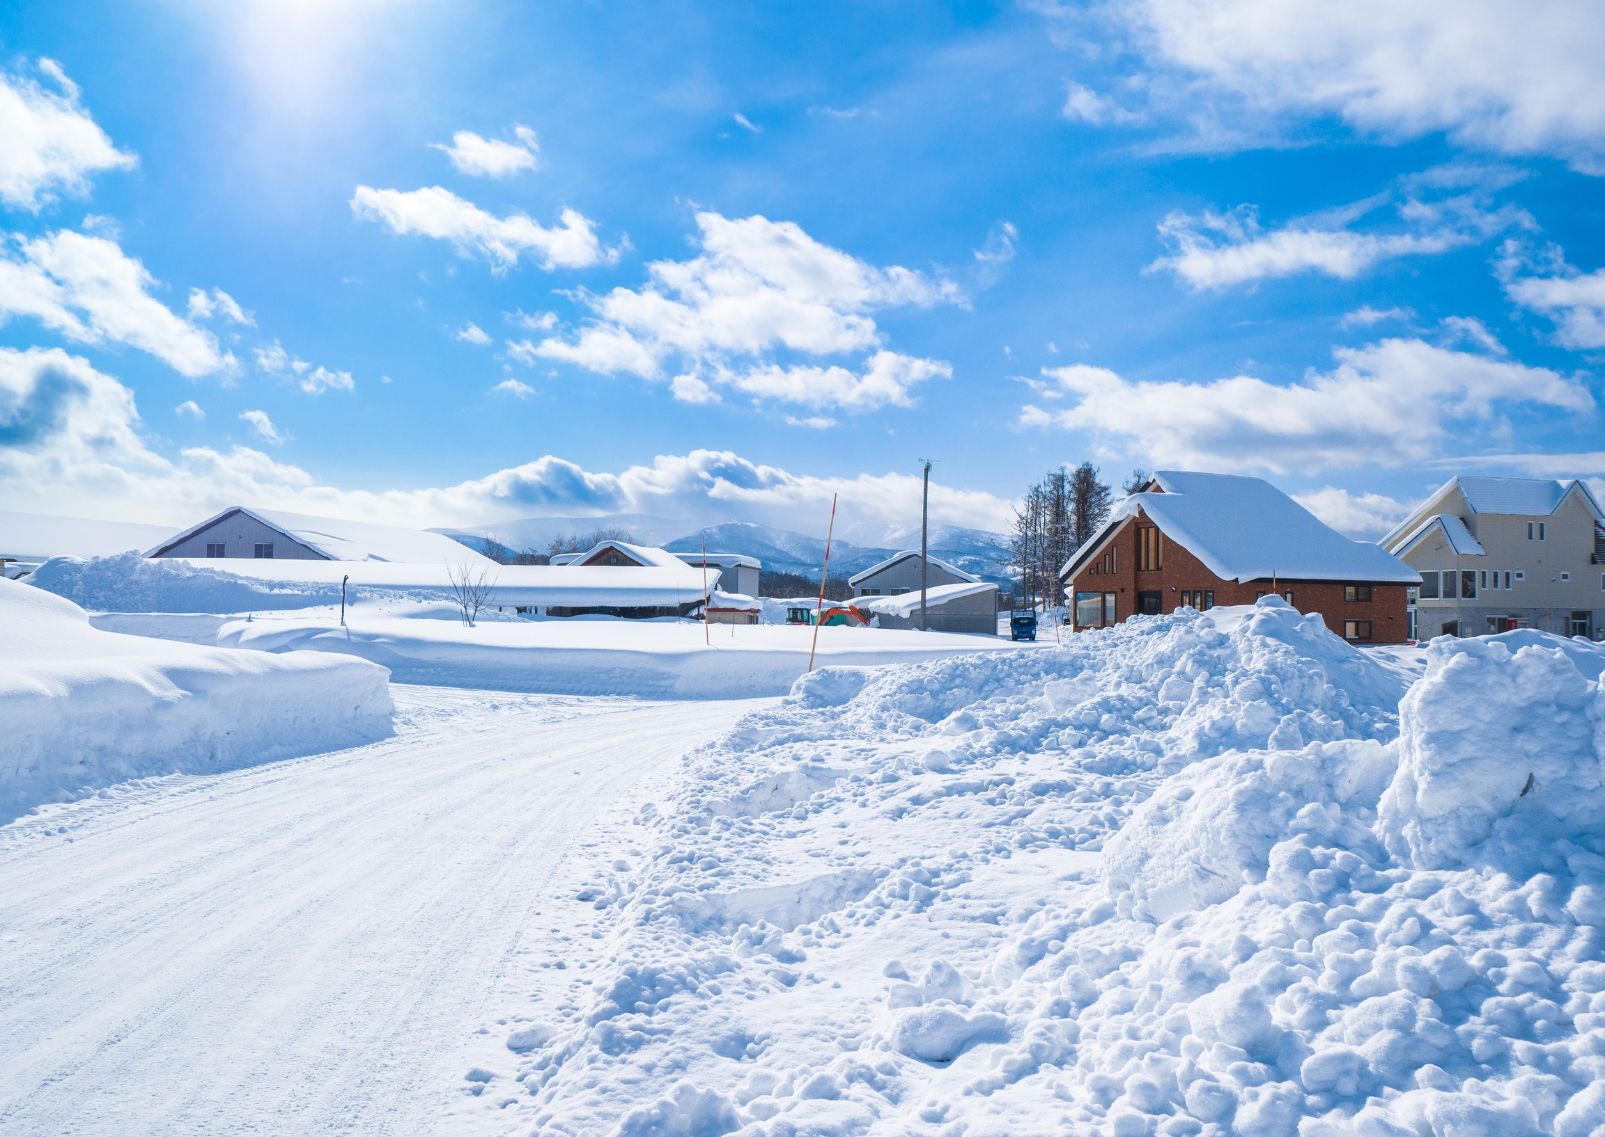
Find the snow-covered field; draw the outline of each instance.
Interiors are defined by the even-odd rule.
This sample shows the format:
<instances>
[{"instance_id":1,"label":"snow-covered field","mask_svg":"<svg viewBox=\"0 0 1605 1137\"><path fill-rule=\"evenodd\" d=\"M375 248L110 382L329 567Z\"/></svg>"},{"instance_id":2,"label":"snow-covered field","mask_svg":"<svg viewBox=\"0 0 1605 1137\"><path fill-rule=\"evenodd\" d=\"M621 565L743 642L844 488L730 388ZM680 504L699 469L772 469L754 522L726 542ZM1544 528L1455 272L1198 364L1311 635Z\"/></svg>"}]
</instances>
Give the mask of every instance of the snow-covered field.
<instances>
[{"instance_id":1,"label":"snow-covered field","mask_svg":"<svg viewBox=\"0 0 1605 1137\"><path fill-rule=\"evenodd\" d=\"M390 734L392 709L385 670L364 661L307 653L279 655L230 651L105 632L89 626L85 613L67 600L21 583L0 579L0 634L6 658L0 670L0 824L43 802L66 800L129 779L176 772L213 772L262 761L371 741Z\"/></svg>"},{"instance_id":2,"label":"snow-covered field","mask_svg":"<svg viewBox=\"0 0 1605 1137\"><path fill-rule=\"evenodd\" d=\"M525 1045L487 1062L484 1102L499 1131L553 1134L1207 1134L1267 1137L1594 1134L1605 1124L1605 799L1605 705L1598 648L1533 636L1435 645L1408 694L1400 654L1383 665L1272 598L1254 609L1146 620L1074 638L1064 651L960 658L881 672L826 670L695 755L666 805L643 810L644 842L657 852L632 875L602 873L584 893L624 913L583 1000L541 1010Z\"/></svg>"},{"instance_id":3,"label":"snow-covered field","mask_svg":"<svg viewBox=\"0 0 1605 1137\"><path fill-rule=\"evenodd\" d=\"M417 619L356 614L343 629L332 610L310 614L268 613L220 622L213 635L219 645L275 651L302 650L355 655L385 665L398 681L514 691L577 694L625 694L653 698L744 698L783 695L806 670L814 631L811 627L714 625L705 633L702 624L676 620L650 621L586 618L481 623L467 628L455 619ZM934 659L962 653L1007 651L1013 645L993 638L839 626L819 628L816 666L890 664ZM195 627L195 617L173 619L173 634L183 636ZM143 617L145 634L164 634L158 617Z\"/></svg>"}]
</instances>

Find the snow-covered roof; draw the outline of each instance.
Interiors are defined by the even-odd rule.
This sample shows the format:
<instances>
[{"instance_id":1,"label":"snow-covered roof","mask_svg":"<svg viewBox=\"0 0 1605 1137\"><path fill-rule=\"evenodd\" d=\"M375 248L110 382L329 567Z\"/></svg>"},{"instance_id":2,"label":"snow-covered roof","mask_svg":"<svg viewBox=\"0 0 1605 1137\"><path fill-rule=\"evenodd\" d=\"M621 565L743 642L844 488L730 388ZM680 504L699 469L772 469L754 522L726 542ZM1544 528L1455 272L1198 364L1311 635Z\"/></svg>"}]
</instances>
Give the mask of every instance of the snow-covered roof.
<instances>
[{"instance_id":1,"label":"snow-covered roof","mask_svg":"<svg viewBox=\"0 0 1605 1137\"><path fill-rule=\"evenodd\" d=\"M583 554L578 552L566 552L552 555L549 559L549 564L553 566L561 566L570 565L581 558Z\"/></svg>"},{"instance_id":2,"label":"snow-covered roof","mask_svg":"<svg viewBox=\"0 0 1605 1137\"><path fill-rule=\"evenodd\" d=\"M1396 555L1401 556L1435 529L1440 529L1453 551L1458 555L1486 556L1486 551L1479 541L1473 536L1460 517L1449 514L1434 514L1422 521L1410 534L1400 541L1392 551Z\"/></svg>"},{"instance_id":3,"label":"snow-covered roof","mask_svg":"<svg viewBox=\"0 0 1605 1137\"><path fill-rule=\"evenodd\" d=\"M1351 540L1327 526L1283 492L1256 477L1165 470L1152 476L1160 491L1132 494L1117 505L1102 528L1070 558L1058 575L1063 579L1092 557L1124 522L1142 512L1169 538L1181 545L1220 578L1242 582L1277 577L1286 580L1335 580L1380 583L1419 583L1419 574L1375 544Z\"/></svg>"},{"instance_id":4,"label":"snow-covered roof","mask_svg":"<svg viewBox=\"0 0 1605 1137\"><path fill-rule=\"evenodd\" d=\"M706 554L699 552L676 552L671 554L689 564L701 566L704 562L709 565L724 568L734 567L761 568L761 562L756 558L742 554L726 552L710 552Z\"/></svg>"},{"instance_id":5,"label":"snow-covered roof","mask_svg":"<svg viewBox=\"0 0 1605 1137\"><path fill-rule=\"evenodd\" d=\"M167 527L120 521L108 521L0 510L0 557L34 563L58 556L90 557L111 555L133 549L142 550L171 532Z\"/></svg>"},{"instance_id":6,"label":"snow-covered roof","mask_svg":"<svg viewBox=\"0 0 1605 1137\"><path fill-rule=\"evenodd\" d=\"M761 601L747 594L726 592L715 588L711 590L708 605L710 609L717 610L748 611L761 611L763 606Z\"/></svg>"},{"instance_id":7,"label":"snow-covered roof","mask_svg":"<svg viewBox=\"0 0 1605 1137\"><path fill-rule=\"evenodd\" d=\"M608 566L500 566L491 561L475 570L487 569L494 586L492 605L582 607L655 607L697 603L703 599L702 572L676 560L673 565L624 570ZM377 561L346 562L313 560L173 558L191 566L258 580L339 585L345 575L353 586L412 591L451 592L451 564L441 563L408 563Z\"/></svg>"},{"instance_id":8,"label":"snow-covered roof","mask_svg":"<svg viewBox=\"0 0 1605 1137\"><path fill-rule=\"evenodd\" d=\"M162 541L146 554L154 556L235 513L244 514L335 561L349 562L374 561L419 564L472 564L480 566L495 564L490 559L443 534L375 523L314 516L278 510L233 506Z\"/></svg>"},{"instance_id":9,"label":"snow-covered roof","mask_svg":"<svg viewBox=\"0 0 1605 1137\"><path fill-rule=\"evenodd\" d=\"M578 558L578 562L585 563L604 550L611 549L643 566L670 567L681 567L685 563L678 555L667 552L661 548L632 544L615 540L607 540L599 543L588 550Z\"/></svg>"},{"instance_id":10,"label":"snow-covered roof","mask_svg":"<svg viewBox=\"0 0 1605 1137\"><path fill-rule=\"evenodd\" d=\"M920 593L916 590L908 593L855 598L851 603L859 608L879 613L908 617L918 612L920 604ZM927 589L927 607L934 609L954 600L985 592L997 592L997 585L986 582L973 582L935 586Z\"/></svg>"},{"instance_id":11,"label":"snow-covered roof","mask_svg":"<svg viewBox=\"0 0 1605 1137\"><path fill-rule=\"evenodd\" d=\"M1572 494L1579 495L1596 520L1605 520L1605 513L1585 483L1576 479L1564 481L1471 475L1457 475L1438 488L1378 543L1386 549L1396 550L1415 537L1417 529L1424 520L1442 511L1442 503L1458 489L1472 513L1543 517L1553 515Z\"/></svg>"},{"instance_id":12,"label":"snow-covered roof","mask_svg":"<svg viewBox=\"0 0 1605 1137\"><path fill-rule=\"evenodd\" d=\"M920 555L919 550L903 550L849 578L849 586L855 586L862 581L908 558L918 559ZM927 559L930 564L955 575L968 582L979 583L980 578L947 562L928 555Z\"/></svg>"}]
</instances>

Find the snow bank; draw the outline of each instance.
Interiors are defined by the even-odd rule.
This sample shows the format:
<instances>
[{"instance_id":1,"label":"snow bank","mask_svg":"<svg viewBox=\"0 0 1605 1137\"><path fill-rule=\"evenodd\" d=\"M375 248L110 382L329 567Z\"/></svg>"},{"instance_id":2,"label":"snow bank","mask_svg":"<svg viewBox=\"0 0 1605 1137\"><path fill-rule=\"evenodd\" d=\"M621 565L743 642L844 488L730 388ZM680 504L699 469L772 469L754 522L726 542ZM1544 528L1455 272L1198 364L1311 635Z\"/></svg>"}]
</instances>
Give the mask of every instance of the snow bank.
<instances>
[{"instance_id":1,"label":"snow bank","mask_svg":"<svg viewBox=\"0 0 1605 1137\"><path fill-rule=\"evenodd\" d=\"M1543 644L1436 644L1407 697L1399 660L1378 661L1271 597L1252 608L1149 618L1073 637L1063 650L962 657L877 671L826 669L689 759L675 795L639 819L659 852L630 876L609 871L577 899L616 912L611 975L579 987L537 1047L510 1051L496 1083L517 1089L495 1102L541 1133L848 1133L1181 1135L1257 1137L1598 1134L1605 1118L1605 863L1594 813L1602 742L1599 684L1552 637Z\"/></svg>"},{"instance_id":2,"label":"snow bank","mask_svg":"<svg viewBox=\"0 0 1605 1137\"><path fill-rule=\"evenodd\" d=\"M623 694L662 698L744 698L785 694L806 669L813 628L714 625L706 643L701 623L582 618L483 624L470 628L456 621L362 617L340 629L331 618L272 617L225 622L216 634L219 645L276 651L305 650L355 655L385 665L398 681L505 690L573 694ZM819 628L819 664L869 666L1006 647L962 636L842 627Z\"/></svg>"},{"instance_id":3,"label":"snow bank","mask_svg":"<svg viewBox=\"0 0 1605 1137\"><path fill-rule=\"evenodd\" d=\"M147 559L133 551L113 556L89 558L59 557L46 561L25 583L66 598L86 610L107 612L232 613L279 609L295 609L340 602L340 585L264 581L199 567L173 559Z\"/></svg>"},{"instance_id":4,"label":"snow bank","mask_svg":"<svg viewBox=\"0 0 1605 1137\"><path fill-rule=\"evenodd\" d=\"M385 671L366 662L300 653L287 656L231 651L104 632L89 626L85 612L69 601L21 583L0 581L0 627L5 630L6 666L0 673L0 721L5 727L0 753L0 822L8 821L42 803L67 800L120 781L159 774L209 772L363 743L390 734L392 710Z\"/></svg>"}]
</instances>

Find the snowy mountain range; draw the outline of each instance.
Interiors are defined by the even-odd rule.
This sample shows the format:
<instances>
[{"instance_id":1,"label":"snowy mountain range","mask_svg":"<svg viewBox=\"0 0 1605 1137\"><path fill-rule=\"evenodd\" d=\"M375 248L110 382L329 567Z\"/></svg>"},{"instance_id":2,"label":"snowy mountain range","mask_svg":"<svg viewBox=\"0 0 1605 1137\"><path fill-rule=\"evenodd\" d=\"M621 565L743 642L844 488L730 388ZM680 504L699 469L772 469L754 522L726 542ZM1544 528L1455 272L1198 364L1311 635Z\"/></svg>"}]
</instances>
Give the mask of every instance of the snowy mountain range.
<instances>
[{"instance_id":1,"label":"snowy mountain range","mask_svg":"<svg viewBox=\"0 0 1605 1137\"><path fill-rule=\"evenodd\" d=\"M701 551L737 553L760 559L765 570L797 573L817 577L825 552L824 534L812 535L748 522L732 521L699 528L688 522L636 514L623 514L584 518L564 517L531 518L468 528L437 530L481 550L487 537L516 550L531 548L542 552L552 539L610 529L624 530L637 542L685 552ZM1007 583L1006 535L956 526L938 526L930 531L930 552L934 556L989 580ZM851 575L905 549L919 547L919 528L898 527L880 532L872 544L862 544L836 537L831 547L831 576Z\"/></svg>"}]
</instances>

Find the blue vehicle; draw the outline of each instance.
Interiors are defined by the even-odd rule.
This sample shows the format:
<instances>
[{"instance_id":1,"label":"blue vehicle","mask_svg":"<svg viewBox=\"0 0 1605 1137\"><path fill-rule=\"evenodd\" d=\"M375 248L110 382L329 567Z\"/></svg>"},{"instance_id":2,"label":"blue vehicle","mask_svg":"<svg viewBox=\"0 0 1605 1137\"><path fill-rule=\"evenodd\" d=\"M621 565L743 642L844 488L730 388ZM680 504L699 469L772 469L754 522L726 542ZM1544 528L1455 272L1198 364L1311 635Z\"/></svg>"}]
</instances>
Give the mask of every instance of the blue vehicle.
<instances>
[{"instance_id":1,"label":"blue vehicle","mask_svg":"<svg viewBox=\"0 0 1605 1137\"><path fill-rule=\"evenodd\" d=\"M1035 612L1030 610L1017 610L1011 612L1010 621L1010 630L1011 640L1017 642L1024 641L1035 642L1037 637L1038 620Z\"/></svg>"}]
</instances>

